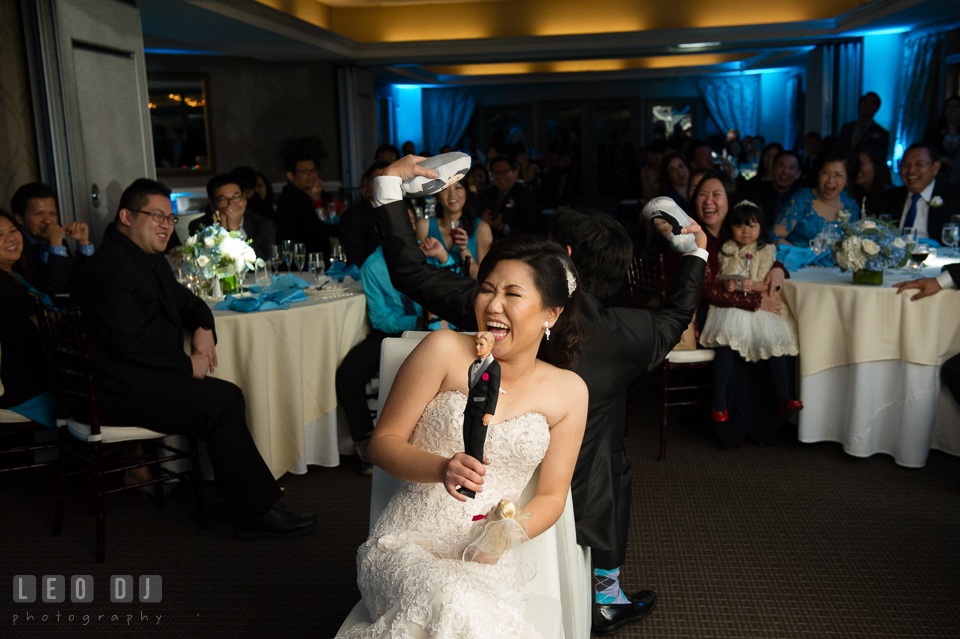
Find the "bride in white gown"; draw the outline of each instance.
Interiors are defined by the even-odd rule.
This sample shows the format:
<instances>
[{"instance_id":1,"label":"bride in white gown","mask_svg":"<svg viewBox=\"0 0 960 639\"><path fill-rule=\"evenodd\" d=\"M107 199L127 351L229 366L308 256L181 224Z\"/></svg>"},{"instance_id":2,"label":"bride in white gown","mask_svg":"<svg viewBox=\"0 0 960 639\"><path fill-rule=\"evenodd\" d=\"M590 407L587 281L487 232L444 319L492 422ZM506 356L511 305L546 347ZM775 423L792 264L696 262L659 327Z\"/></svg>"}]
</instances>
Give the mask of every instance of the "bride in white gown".
<instances>
[{"instance_id":1,"label":"bride in white gown","mask_svg":"<svg viewBox=\"0 0 960 639\"><path fill-rule=\"evenodd\" d=\"M486 513L504 497L518 498L538 465L542 465L536 495L523 510L527 535L532 538L551 527L562 513L584 429L587 412L587 388L571 370L578 360L581 334L575 318L578 293L574 266L562 247L533 237L502 240L491 249L477 273L481 286L475 308L479 326L495 335L493 354L501 366L501 394L487 434L484 465L464 453L462 422L468 387L468 370L475 356L474 337L441 330L427 336L401 366L370 443L369 454L374 463L403 481L383 512L367 542L358 549L358 584L373 624L360 624L337 636L351 639L443 637L447 638L538 637L537 631L523 619L528 585L513 571L504 571L494 564L465 562L461 559L474 516ZM460 485L478 492L472 501L455 491Z\"/></svg>"}]
</instances>

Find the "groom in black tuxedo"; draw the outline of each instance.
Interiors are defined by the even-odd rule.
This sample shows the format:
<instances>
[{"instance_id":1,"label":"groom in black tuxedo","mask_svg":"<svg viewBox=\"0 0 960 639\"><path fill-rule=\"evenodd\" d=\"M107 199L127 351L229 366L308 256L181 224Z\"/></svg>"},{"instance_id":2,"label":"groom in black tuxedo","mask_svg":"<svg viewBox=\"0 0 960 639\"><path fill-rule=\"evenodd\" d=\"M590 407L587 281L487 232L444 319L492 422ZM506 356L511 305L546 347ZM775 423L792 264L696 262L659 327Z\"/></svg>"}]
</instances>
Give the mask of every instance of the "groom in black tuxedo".
<instances>
[{"instance_id":1,"label":"groom in black tuxedo","mask_svg":"<svg viewBox=\"0 0 960 639\"><path fill-rule=\"evenodd\" d=\"M585 336L582 362L576 371L589 389L588 419L571 484L578 543L592 548L596 595L593 611L593 633L606 635L649 614L657 604L657 595L650 589L627 595L620 590L616 575L625 561L632 486L632 470L623 445L626 389L633 379L659 365L678 342L699 304L707 256L705 235L697 225L689 229L696 234L698 250L681 257L663 307L655 311L647 309L604 308L600 300L619 290L633 254L632 243L625 229L608 215L587 216L570 210L555 214L553 239L566 247L580 274L583 287L578 314ZM375 217L392 283L400 291L449 322L467 330L477 330L474 303L481 283L427 265L409 224L400 186L401 180L417 175L435 176L407 157L389 166L374 184Z\"/></svg>"},{"instance_id":2,"label":"groom in black tuxedo","mask_svg":"<svg viewBox=\"0 0 960 639\"><path fill-rule=\"evenodd\" d=\"M484 456L484 446L488 427L495 413L500 392L500 364L492 357L492 350L495 340L490 332L479 332L475 335L477 358L471 365L469 373L469 394L467 404L464 411L463 428L465 452L482 463ZM476 492L461 486L457 491L470 498L475 498Z\"/></svg>"}]
</instances>

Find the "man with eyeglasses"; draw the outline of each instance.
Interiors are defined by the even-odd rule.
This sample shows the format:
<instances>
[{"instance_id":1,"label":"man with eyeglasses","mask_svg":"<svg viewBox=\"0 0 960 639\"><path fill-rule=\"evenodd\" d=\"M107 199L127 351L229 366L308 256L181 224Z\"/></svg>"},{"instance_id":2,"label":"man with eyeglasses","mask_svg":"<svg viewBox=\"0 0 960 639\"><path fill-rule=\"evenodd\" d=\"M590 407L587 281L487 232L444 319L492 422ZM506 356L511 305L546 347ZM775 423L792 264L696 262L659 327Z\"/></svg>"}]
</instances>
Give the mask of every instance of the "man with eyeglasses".
<instances>
[{"instance_id":1,"label":"man with eyeglasses","mask_svg":"<svg viewBox=\"0 0 960 639\"><path fill-rule=\"evenodd\" d=\"M936 178L941 165L937 146L920 142L909 146L901 158L900 173L904 185L890 191L882 203L883 208L873 212L890 214L892 220L897 220L901 230L905 228L914 228L918 237L940 241L944 223L949 222L952 215L960 214L960 187Z\"/></svg>"},{"instance_id":2,"label":"man with eyeglasses","mask_svg":"<svg viewBox=\"0 0 960 639\"><path fill-rule=\"evenodd\" d=\"M535 233L536 229L537 208L536 199L532 191L523 184L518 182L519 175L517 163L511 156L497 156L491 163L491 172L493 184L482 191L479 198L480 208L483 212L482 219L490 225L495 240L510 236L530 235Z\"/></svg>"},{"instance_id":3,"label":"man with eyeglasses","mask_svg":"<svg viewBox=\"0 0 960 639\"><path fill-rule=\"evenodd\" d=\"M94 246L89 237L89 225L79 222L72 222L62 226L59 221L57 198L52 188L46 184L37 182L23 185L15 193L11 201L11 208L17 223L23 232L24 242L22 259L29 264L32 271L40 275L47 290L55 294L67 292L72 281L83 264L84 258L93 254ZM76 241L79 255L71 251L66 242L67 237Z\"/></svg>"},{"instance_id":4,"label":"man with eyeglasses","mask_svg":"<svg viewBox=\"0 0 960 639\"><path fill-rule=\"evenodd\" d=\"M84 312L91 339L92 360L98 388L101 421L109 425L133 425L168 434L193 435L205 441L216 478L218 493L226 500L238 523L234 534L240 539L285 538L306 534L316 527L316 518L287 512L274 505L283 494L255 445L246 424L243 392L234 384L207 376L217 365L214 317L207 304L177 282L164 256L177 216L173 215L169 189L159 182L140 178L123 192L115 221L107 229L102 246L90 260L73 291ZM192 355L187 355L183 348L183 331L192 334Z\"/></svg>"},{"instance_id":5,"label":"man with eyeglasses","mask_svg":"<svg viewBox=\"0 0 960 639\"><path fill-rule=\"evenodd\" d=\"M272 221L248 209L246 197L233 174L220 174L208 181L207 188L209 204L204 215L190 223L188 228L191 235L195 234L202 228L212 225L215 219L228 231L239 231L241 240L251 240L251 246L259 258L270 259L271 248L276 242L276 233Z\"/></svg>"},{"instance_id":6,"label":"man with eyeglasses","mask_svg":"<svg viewBox=\"0 0 960 639\"><path fill-rule=\"evenodd\" d=\"M320 252L329 257L331 253L330 237L336 234L336 227L331 224L325 224L318 215L315 201L322 200L322 183L319 178L314 160L309 155L290 155L286 162L286 173L288 180L277 202L277 207L274 217L277 239L305 243L308 252Z\"/></svg>"}]
</instances>

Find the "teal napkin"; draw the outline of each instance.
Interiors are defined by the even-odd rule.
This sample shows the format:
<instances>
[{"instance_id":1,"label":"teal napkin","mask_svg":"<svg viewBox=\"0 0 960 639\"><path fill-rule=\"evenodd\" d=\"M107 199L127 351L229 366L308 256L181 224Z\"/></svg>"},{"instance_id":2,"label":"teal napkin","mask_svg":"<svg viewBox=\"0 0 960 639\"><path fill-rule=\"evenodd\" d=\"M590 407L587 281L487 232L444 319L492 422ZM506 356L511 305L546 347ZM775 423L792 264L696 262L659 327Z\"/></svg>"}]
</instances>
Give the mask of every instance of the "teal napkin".
<instances>
[{"instance_id":1,"label":"teal napkin","mask_svg":"<svg viewBox=\"0 0 960 639\"><path fill-rule=\"evenodd\" d=\"M355 265L350 265L349 267L345 267L344 262L336 261L330 268L325 271L325 274L335 280L342 282L345 276L349 276L355 280L361 280L359 268Z\"/></svg>"}]
</instances>

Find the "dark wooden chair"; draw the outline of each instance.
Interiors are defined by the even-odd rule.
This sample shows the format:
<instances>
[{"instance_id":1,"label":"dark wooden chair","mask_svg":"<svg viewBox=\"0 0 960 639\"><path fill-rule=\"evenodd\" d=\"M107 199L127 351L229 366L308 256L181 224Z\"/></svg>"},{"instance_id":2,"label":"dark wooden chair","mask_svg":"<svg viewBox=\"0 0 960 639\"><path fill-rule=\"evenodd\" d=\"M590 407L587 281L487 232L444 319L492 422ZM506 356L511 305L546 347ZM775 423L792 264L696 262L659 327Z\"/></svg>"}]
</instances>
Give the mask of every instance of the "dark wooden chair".
<instances>
[{"instance_id":1,"label":"dark wooden chair","mask_svg":"<svg viewBox=\"0 0 960 639\"><path fill-rule=\"evenodd\" d=\"M162 442L166 434L134 426L108 426L100 423L98 398L83 315L81 309L48 306L38 302L38 320L47 361L56 397L56 412L59 429L60 466L54 527L54 535L58 536L62 530L67 478L82 477L92 483L97 539L96 562L105 561L105 497L110 494L153 485L157 508L165 507L163 483L174 480L192 480L196 491L198 524L202 528L207 527L202 475L195 437L189 437L189 450L180 450ZM149 453L131 458L107 459L120 442L142 441ZM144 466L150 467L154 478L130 485L124 485L122 472ZM190 470L175 472L165 465L184 458L190 461ZM105 480L120 473L116 487L108 487ZM72 459L80 462L80 470L68 470L68 463Z\"/></svg>"},{"instance_id":2,"label":"dark wooden chair","mask_svg":"<svg viewBox=\"0 0 960 639\"><path fill-rule=\"evenodd\" d=\"M711 368L715 354L712 349L699 349L693 350L672 350L659 367L659 376L661 413L659 459L664 461L666 452L668 408L701 404L710 401L709 393L703 392L712 389L712 383L694 383L689 380L678 385L671 385L671 372L684 372ZM645 260L635 257L628 272L628 281L631 301L652 298L657 300L660 307L664 306L668 287L664 270L663 255L661 254L654 258ZM632 387L628 392L627 425L630 419L632 400L637 390ZM684 393L684 398L671 400L672 393Z\"/></svg>"}]
</instances>

